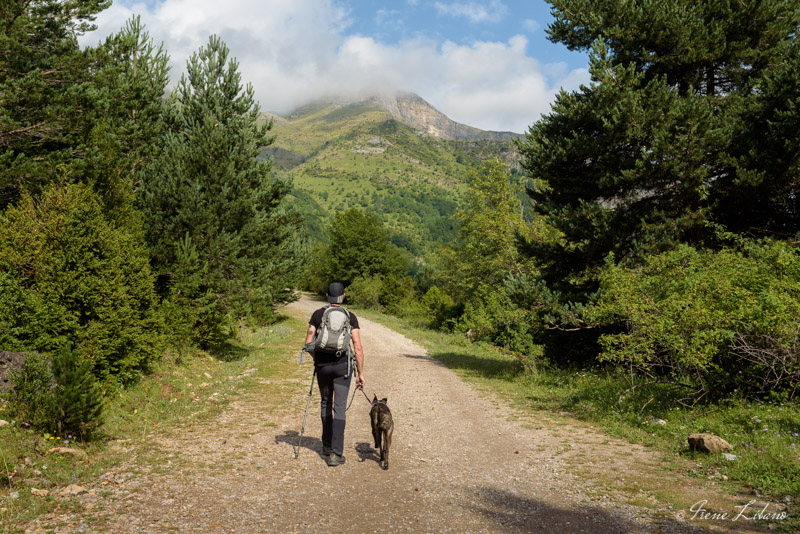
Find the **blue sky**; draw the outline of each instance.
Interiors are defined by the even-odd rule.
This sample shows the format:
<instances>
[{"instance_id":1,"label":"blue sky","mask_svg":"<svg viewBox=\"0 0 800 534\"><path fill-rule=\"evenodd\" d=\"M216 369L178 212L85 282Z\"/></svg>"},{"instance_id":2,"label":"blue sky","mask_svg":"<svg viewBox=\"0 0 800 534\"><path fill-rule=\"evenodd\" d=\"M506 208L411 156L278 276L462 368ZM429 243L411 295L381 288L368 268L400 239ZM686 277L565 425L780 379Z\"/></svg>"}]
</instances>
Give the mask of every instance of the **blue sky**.
<instances>
[{"instance_id":1,"label":"blue sky","mask_svg":"<svg viewBox=\"0 0 800 534\"><path fill-rule=\"evenodd\" d=\"M190 55L206 43L210 34L220 35L239 61L244 80L252 84L263 110L286 113L314 99L398 90L415 92L454 120L484 129L524 132L549 106L560 87L571 90L588 81L587 56L546 40L545 28L550 21L550 5L542 0L390 0L380 2L357 0L119 0L97 17L98 30L80 39L88 46L115 32L134 14L140 15L154 41L163 42L171 58L173 82L179 78Z\"/></svg>"}]
</instances>

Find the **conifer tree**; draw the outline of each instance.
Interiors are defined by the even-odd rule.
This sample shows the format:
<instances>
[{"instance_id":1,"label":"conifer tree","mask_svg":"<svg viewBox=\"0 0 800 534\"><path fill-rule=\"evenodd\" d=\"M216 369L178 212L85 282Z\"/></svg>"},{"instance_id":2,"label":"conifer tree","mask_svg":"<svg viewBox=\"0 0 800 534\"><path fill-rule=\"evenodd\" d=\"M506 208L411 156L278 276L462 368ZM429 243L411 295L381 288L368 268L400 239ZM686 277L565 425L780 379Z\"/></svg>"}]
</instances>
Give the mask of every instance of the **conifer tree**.
<instances>
[{"instance_id":1,"label":"conifer tree","mask_svg":"<svg viewBox=\"0 0 800 534\"><path fill-rule=\"evenodd\" d=\"M57 432L62 435L68 432L76 433L82 437L88 437L102 423L103 399L101 390L92 372L92 361L81 357L69 343L55 354L52 360L52 368L55 385L53 394L54 404L54 420Z\"/></svg>"},{"instance_id":2,"label":"conifer tree","mask_svg":"<svg viewBox=\"0 0 800 534\"><path fill-rule=\"evenodd\" d=\"M141 199L153 260L168 290L183 285L183 296L191 294L205 297L209 292L216 297L216 307L211 309L204 305L208 312L195 326L206 331L221 327L220 314L269 316L274 303L290 299L306 253L305 232L300 216L284 203L292 184L271 175L269 163L258 159L259 149L272 143L268 133L272 123L259 121L259 110L250 84L243 88L237 61L229 56L229 49L218 37L212 36L208 44L190 57L187 68L171 98L167 118L169 130L162 140L163 152L148 168L141 192ZM192 289L173 277L190 258L201 265L204 275Z\"/></svg>"},{"instance_id":3,"label":"conifer tree","mask_svg":"<svg viewBox=\"0 0 800 534\"><path fill-rule=\"evenodd\" d=\"M31 1L7 1L0 3L0 111L0 209L18 198L23 188L34 193L47 183L64 175L64 164L75 160L77 147L89 124L91 102L87 99L91 94L88 72L89 58L78 46L76 37L94 28L91 22L96 14L110 5L110 0L35 0Z\"/></svg>"},{"instance_id":4,"label":"conifer tree","mask_svg":"<svg viewBox=\"0 0 800 534\"><path fill-rule=\"evenodd\" d=\"M593 83L573 93L560 92L550 114L531 127L521 146L524 167L535 182L530 192L536 210L562 237L525 248L541 267L544 284L530 299L583 303L596 288L596 274L611 251L618 261L636 261L648 254L671 248L676 242L707 243L714 238L708 223L722 223L735 232L786 234L800 230L800 220L794 204L798 186L798 97L800 93L797 30L800 24L800 6L796 1L668 0L594 2L587 0L552 0L555 21L548 30L550 39L574 50L591 50L590 71Z\"/></svg>"},{"instance_id":5,"label":"conifer tree","mask_svg":"<svg viewBox=\"0 0 800 534\"><path fill-rule=\"evenodd\" d=\"M140 231L139 222L134 209L134 193L140 182L147 163L157 156L161 148L158 140L165 130L163 115L165 90L169 79L168 56L162 45L156 47L138 16L127 21L120 31L110 36L96 47L87 51L91 64L90 76L92 88L93 113L81 149L83 156L76 161L74 174L82 181L90 183L103 199L108 212L122 223Z\"/></svg>"}]
</instances>

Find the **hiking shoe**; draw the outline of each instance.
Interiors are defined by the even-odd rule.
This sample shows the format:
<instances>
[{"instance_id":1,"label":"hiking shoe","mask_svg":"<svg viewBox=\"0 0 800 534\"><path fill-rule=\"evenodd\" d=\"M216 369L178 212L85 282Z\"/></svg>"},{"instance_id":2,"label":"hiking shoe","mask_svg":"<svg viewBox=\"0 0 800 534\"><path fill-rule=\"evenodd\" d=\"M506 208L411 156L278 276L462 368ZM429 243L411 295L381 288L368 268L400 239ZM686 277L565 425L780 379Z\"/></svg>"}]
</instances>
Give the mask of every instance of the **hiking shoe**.
<instances>
[{"instance_id":1,"label":"hiking shoe","mask_svg":"<svg viewBox=\"0 0 800 534\"><path fill-rule=\"evenodd\" d=\"M338 455L334 453L331 453L327 461L327 465L333 467L347 463L346 462L346 458L342 455Z\"/></svg>"}]
</instances>

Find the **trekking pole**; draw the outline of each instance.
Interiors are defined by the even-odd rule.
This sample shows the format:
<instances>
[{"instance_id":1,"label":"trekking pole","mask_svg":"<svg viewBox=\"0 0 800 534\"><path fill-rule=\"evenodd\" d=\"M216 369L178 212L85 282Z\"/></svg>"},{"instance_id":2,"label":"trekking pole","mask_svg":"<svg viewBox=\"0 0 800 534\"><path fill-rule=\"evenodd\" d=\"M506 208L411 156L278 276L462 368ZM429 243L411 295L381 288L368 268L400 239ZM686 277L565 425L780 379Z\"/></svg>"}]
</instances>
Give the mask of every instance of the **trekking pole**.
<instances>
[{"instance_id":1,"label":"trekking pole","mask_svg":"<svg viewBox=\"0 0 800 534\"><path fill-rule=\"evenodd\" d=\"M316 369L315 365L312 375L311 383L308 396L300 435L295 453L295 459L299 458L299 453L302 440L304 434L304 430L306 422L307 413L309 408L311 396L312 396L315 377ZM301 352L301 364L303 359L302 357L305 350L304 348Z\"/></svg>"}]
</instances>

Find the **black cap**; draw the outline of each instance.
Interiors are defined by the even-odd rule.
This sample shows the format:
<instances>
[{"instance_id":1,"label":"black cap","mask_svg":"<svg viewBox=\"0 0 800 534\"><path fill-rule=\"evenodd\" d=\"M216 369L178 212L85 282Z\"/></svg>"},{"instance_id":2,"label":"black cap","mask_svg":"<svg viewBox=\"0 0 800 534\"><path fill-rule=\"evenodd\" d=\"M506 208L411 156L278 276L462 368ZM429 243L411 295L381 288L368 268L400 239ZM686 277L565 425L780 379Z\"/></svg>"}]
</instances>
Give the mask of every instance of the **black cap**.
<instances>
[{"instance_id":1,"label":"black cap","mask_svg":"<svg viewBox=\"0 0 800 534\"><path fill-rule=\"evenodd\" d=\"M341 304L343 300L344 292L344 286L338 282L334 282L329 285L327 292L328 297L328 301L333 304Z\"/></svg>"}]
</instances>

